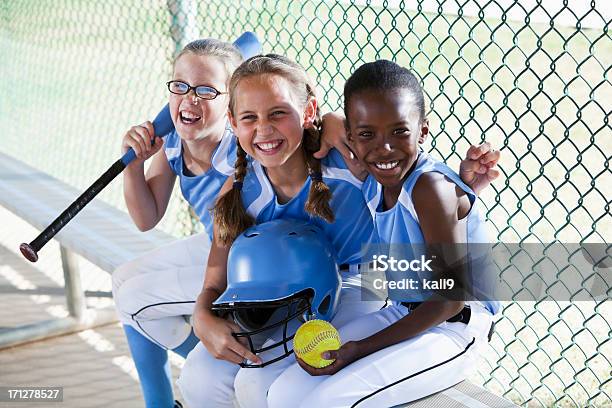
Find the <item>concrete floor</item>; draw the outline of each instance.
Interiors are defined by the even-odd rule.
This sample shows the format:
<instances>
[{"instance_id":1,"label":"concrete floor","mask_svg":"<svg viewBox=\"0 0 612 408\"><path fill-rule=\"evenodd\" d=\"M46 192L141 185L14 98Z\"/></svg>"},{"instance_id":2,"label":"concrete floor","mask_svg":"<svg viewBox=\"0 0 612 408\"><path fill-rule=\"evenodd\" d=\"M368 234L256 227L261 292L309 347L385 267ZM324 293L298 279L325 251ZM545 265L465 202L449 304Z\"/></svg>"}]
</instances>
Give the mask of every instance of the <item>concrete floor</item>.
<instances>
[{"instance_id":1,"label":"concrete floor","mask_svg":"<svg viewBox=\"0 0 612 408\"><path fill-rule=\"evenodd\" d=\"M89 330L0 350L0 387L24 386L33 387L64 387L64 402L56 405L67 408L85 408L92 407L119 408L144 407L135 370L120 324L116 323ZM37 235L38 231L0 207L0 333L16 326L67 315L63 287L63 277L58 245L51 241L40 253L40 260L35 265L25 260L18 251L19 243L29 241ZM110 275L82 259L80 266L89 308L103 308L112 304L110 292ZM0 407L14 407L18 408L52 406L57 404L13 402L0 402ZM175 379L184 360L174 354L171 359Z\"/></svg>"}]
</instances>

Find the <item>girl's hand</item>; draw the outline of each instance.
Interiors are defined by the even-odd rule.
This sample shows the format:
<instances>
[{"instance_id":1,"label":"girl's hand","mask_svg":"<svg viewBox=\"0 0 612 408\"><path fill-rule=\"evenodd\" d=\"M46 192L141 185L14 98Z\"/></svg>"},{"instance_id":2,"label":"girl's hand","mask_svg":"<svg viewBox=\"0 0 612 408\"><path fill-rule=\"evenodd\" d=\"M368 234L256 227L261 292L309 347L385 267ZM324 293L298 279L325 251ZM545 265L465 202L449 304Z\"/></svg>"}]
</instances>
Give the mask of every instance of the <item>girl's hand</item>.
<instances>
[{"instance_id":1,"label":"girl's hand","mask_svg":"<svg viewBox=\"0 0 612 408\"><path fill-rule=\"evenodd\" d=\"M500 151L492 149L491 143L485 142L478 146L471 145L466 154L466 158L460 163L460 177L477 195L490 185L492 181L498 177L501 173L495 167L500 158Z\"/></svg>"},{"instance_id":2,"label":"girl's hand","mask_svg":"<svg viewBox=\"0 0 612 408\"><path fill-rule=\"evenodd\" d=\"M134 162L141 164L160 150L163 145L163 141L160 137L155 137L154 144L151 143L154 133L154 129L151 122L147 121L139 125L131 127L124 136L122 142L122 154L125 154L129 148L132 148L136 154L136 158Z\"/></svg>"},{"instance_id":3,"label":"girl's hand","mask_svg":"<svg viewBox=\"0 0 612 408\"><path fill-rule=\"evenodd\" d=\"M197 336L202 342L208 351L213 357L239 364L243 362L247 359L256 364L261 364L261 359L250 351L246 346L246 338L244 344L239 341L231 334L242 331L239 326L232 322L212 315L202 313L198 316L194 316L194 331Z\"/></svg>"},{"instance_id":4,"label":"girl's hand","mask_svg":"<svg viewBox=\"0 0 612 408\"><path fill-rule=\"evenodd\" d=\"M363 180L367 176L367 172L352 152L348 144L348 140L345 125L345 119L343 115L335 112L330 112L322 116L323 129L320 142L321 146L319 150L312 155L316 158L320 159L324 158L332 148L336 148L342 155L350 171L358 178Z\"/></svg>"},{"instance_id":5,"label":"girl's hand","mask_svg":"<svg viewBox=\"0 0 612 408\"><path fill-rule=\"evenodd\" d=\"M321 354L322 357L326 359L335 359L335 361L329 366L322 368L315 368L309 365L302 360L296 357L298 364L308 373L312 376L330 375L334 374L353 362L361 358L360 348L357 341L349 341L340 347L340 349L327 351Z\"/></svg>"}]
</instances>

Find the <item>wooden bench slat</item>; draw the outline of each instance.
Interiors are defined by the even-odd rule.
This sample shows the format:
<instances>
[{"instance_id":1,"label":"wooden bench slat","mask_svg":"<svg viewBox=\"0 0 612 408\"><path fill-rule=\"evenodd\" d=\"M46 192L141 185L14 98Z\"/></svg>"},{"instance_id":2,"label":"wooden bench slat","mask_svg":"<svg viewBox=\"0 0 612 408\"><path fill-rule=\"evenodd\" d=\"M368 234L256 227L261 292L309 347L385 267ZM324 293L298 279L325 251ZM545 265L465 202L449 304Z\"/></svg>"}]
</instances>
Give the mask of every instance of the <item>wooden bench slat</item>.
<instances>
[{"instance_id":1,"label":"wooden bench slat","mask_svg":"<svg viewBox=\"0 0 612 408\"><path fill-rule=\"evenodd\" d=\"M513 408L518 406L515 404L487 390L468 381L464 381L452 387L438 393L404 405L397 406L394 408L433 408L437 407L444 408Z\"/></svg>"}]
</instances>

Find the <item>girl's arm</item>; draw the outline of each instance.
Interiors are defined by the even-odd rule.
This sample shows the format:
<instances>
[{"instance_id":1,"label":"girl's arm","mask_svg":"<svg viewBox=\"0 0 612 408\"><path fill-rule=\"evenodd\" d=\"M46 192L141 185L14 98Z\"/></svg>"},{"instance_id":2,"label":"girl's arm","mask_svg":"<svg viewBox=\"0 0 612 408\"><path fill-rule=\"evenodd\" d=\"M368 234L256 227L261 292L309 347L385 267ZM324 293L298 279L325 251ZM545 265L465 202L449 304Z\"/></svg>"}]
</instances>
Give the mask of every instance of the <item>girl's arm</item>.
<instances>
[{"instance_id":1,"label":"girl's arm","mask_svg":"<svg viewBox=\"0 0 612 408\"><path fill-rule=\"evenodd\" d=\"M154 131L151 122L146 122L141 125L132 127L123 138L122 149L124 154L131 146L136 154L136 159L126 167L123 173L124 183L124 195L128 211L136 226L142 231L146 231L154 227L162 218L166 210L176 177L169 165L164 151L162 150L163 140L157 136L153 145L150 137ZM149 157L154 157L145 177L144 168L144 163Z\"/></svg>"},{"instance_id":2,"label":"girl's arm","mask_svg":"<svg viewBox=\"0 0 612 408\"><path fill-rule=\"evenodd\" d=\"M434 244L445 244L443 253L436 253L437 260L444 257L449 265L464 256L460 253L462 246L450 244L465 242L465 223L460 220L468 214L470 207L469 199L455 184L440 173L426 173L419 178L412 192L413 201L426 242L430 246ZM339 350L324 353L324 358L337 360L332 364L324 369L315 369L298 360L301 366L312 375L330 375L356 360L375 352L413 337L443 322L459 313L464 306L464 302L448 300L439 297L424 302L409 314L398 321L373 335L358 341L345 343Z\"/></svg>"},{"instance_id":3,"label":"girl's arm","mask_svg":"<svg viewBox=\"0 0 612 408\"><path fill-rule=\"evenodd\" d=\"M336 112L330 112L322 116L322 123L321 146L319 151L314 153L314 157L318 159L324 158L333 147L341 153L348 168L354 176L363 181L367 176L367 172L353 153L348 143L346 132L346 125L344 115Z\"/></svg>"},{"instance_id":4,"label":"girl's arm","mask_svg":"<svg viewBox=\"0 0 612 408\"><path fill-rule=\"evenodd\" d=\"M499 177L500 173L495 167L500 158L500 150L494 150L489 142L484 142L479 145L471 145L466 153L465 159L460 162L459 174L463 181L470 186L475 193L479 194L489 186L492 181ZM347 136L345 118L342 113L332 112L323 115L323 132L321 136L321 149L313 155L320 160L327 155L332 148L336 148L342 155L349 169L355 177L363 181L367 176L367 172L352 152Z\"/></svg>"},{"instance_id":5,"label":"girl's arm","mask_svg":"<svg viewBox=\"0 0 612 408\"><path fill-rule=\"evenodd\" d=\"M231 333L243 331L233 322L215 315L211 310L213 303L225 290L227 286L227 262L230 245L222 245L217 233L217 227L215 223L213 238L207 264L203 288L196 301L193 319L194 332L208 350L215 358L229 361L238 364L247 359L259 365L262 361L246 347L246 343L240 343ZM233 180L230 176L218 194L222 195L231 188Z\"/></svg>"}]
</instances>

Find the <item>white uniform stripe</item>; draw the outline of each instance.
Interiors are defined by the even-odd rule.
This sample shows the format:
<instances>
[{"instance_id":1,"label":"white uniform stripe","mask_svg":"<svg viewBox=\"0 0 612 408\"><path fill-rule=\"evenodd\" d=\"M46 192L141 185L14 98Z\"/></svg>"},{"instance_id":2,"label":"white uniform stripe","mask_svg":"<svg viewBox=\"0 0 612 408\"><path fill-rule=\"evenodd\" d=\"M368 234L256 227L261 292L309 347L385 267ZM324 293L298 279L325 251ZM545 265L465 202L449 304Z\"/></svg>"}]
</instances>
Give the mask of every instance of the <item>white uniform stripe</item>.
<instances>
[{"instance_id":1,"label":"white uniform stripe","mask_svg":"<svg viewBox=\"0 0 612 408\"><path fill-rule=\"evenodd\" d=\"M165 149L166 156L168 160L178 157L181 153L181 148L179 147L170 147Z\"/></svg>"},{"instance_id":2,"label":"white uniform stripe","mask_svg":"<svg viewBox=\"0 0 612 408\"><path fill-rule=\"evenodd\" d=\"M234 173L234 166L228 162L228 151L231 144L232 138L235 137L231 129L227 128L222 138L219 146L214 155L212 159L212 164L215 169L219 172L228 176Z\"/></svg>"},{"instance_id":3,"label":"white uniform stripe","mask_svg":"<svg viewBox=\"0 0 612 408\"><path fill-rule=\"evenodd\" d=\"M369 201L368 200L367 205L369 209L374 220L376 219L376 213L379 202L380 203L382 191L382 187L380 184L376 183L376 193L373 198Z\"/></svg>"},{"instance_id":4,"label":"white uniform stripe","mask_svg":"<svg viewBox=\"0 0 612 408\"><path fill-rule=\"evenodd\" d=\"M267 205L274 196L273 190L266 176L260 163L256 161L252 162L252 166L262 190L259 196L247 209L247 213L254 218L256 218L264 207Z\"/></svg>"},{"instance_id":5,"label":"white uniform stripe","mask_svg":"<svg viewBox=\"0 0 612 408\"><path fill-rule=\"evenodd\" d=\"M410 193L404 189L402 189L398 198L398 202L405 208L407 209L417 222L419 221L418 216L414 207L413 200L412 202L411 195L412 190L411 188Z\"/></svg>"},{"instance_id":6,"label":"white uniform stripe","mask_svg":"<svg viewBox=\"0 0 612 408\"><path fill-rule=\"evenodd\" d=\"M361 189L363 183L358 179L347 169L343 169L332 167L322 165L322 175L327 178L330 178L342 180L348 182L352 184L359 189Z\"/></svg>"},{"instance_id":7,"label":"white uniform stripe","mask_svg":"<svg viewBox=\"0 0 612 408\"><path fill-rule=\"evenodd\" d=\"M419 220L411 196L413 187L408 190L403 187L398 198L398 202L406 208L411 214L418 223ZM417 159L416 167L419 168L426 159L427 155L422 152Z\"/></svg>"}]
</instances>

